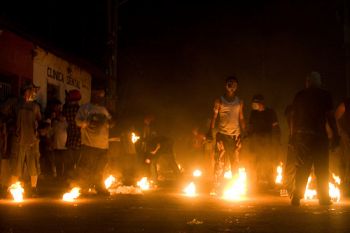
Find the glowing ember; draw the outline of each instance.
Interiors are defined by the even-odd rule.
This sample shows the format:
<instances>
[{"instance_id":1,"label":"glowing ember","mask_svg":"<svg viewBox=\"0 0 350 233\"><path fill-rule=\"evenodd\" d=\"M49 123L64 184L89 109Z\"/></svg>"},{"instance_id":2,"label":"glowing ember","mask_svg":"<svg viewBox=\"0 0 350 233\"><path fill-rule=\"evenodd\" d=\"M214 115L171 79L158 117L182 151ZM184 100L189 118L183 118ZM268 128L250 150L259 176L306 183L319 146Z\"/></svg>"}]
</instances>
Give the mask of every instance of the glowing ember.
<instances>
[{"instance_id":1,"label":"glowing ember","mask_svg":"<svg viewBox=\"0 0 350 233\"><path fill-rule=\"evenodd\" d=\"M283 163L281 162L279 166L277 168L277 175L275 181L276 184L282 184L282 175L283 167Z\"/></svg>"},{"instance_id":2,"label":"glowing ember","mask_svg":"<svg viewBox=\"0 0 350 233\"><path fill-rule=\"evenodd\" d=\"M194 177L201 177L202 175L202 171L197 169L197 170L194 171L193 174Z\"/></svg>"},{"instance_id":3,"label":"glowing ember","mask_svg":"<svg viewBox=\"0 0 350 233\"><path fill-rule=\"evenodd\" d=\"M182 191L184 192L186 196L192 197L196 196L196 187L194 183L192 182Z\"/></svg>"},{"instance_id":4,"label":"glowing ember","mask_svg":"<svg viewBox=\"0 0 350 233\"><path fill-rule=\"evenodd\" d=\"M140 138L140 136L138 136L133 132L132 131L131 138L132 143L136 143Z\"/></svg>"},{"instance_id":5,"label":"glowing ember","mask_svg":"<svg viewBox=\"0 0 350 233\"><path fill-rule=\"evenodd\" d=\"M12 184L8 189L11 194L12 195L15 202L21 202L23 201L23 197L24 189L22 187L20 182L15 182L17 183Z\"/></svg>"},{"instance_id":6,"label":"glowing ember","mask_svg":"<svg viewBox=\"0 0 350 233\"><path fill-rule=\"evenodd\" d=\"M230 179L228 180L232 179L232 172L230 171L226 171L224 174L224 178L226 179Z\"/></svg>"},{"instance_id":7,"label":"glowing ember","mask_svg":"<svg viewBox=\"0 0 350 233\"><path fill-rule=\"evenodd\" d=\"M149 190L150 188L150 182L149 182L147 177L143 177L140 181L137 182L137 186L139 186L141 190Z\"/></svg>"},{"instance_id":8,"label":"glowing ember","mask_svg":"<svg viewBox=\"0 0 350 233\"><path fill-rule=\"evenodd\" d=\"M80 189L79 187L75 187L68 193L66 193L64 194L62 200L63 198L63 201L69 202L73 202L76 198L80 196Z\"/></svg>"},{"instance_id":9,"label":"glowing ember","mask_svg":"<svg viewBox=\"0 0 350 233\"><path fill-rule=\"evenodd\" d=\"M247 177L246 173L245 168L239 168L238 176L230 182L229 188L224 191L223 198L229 200L238 200L243 198L246 194L247 190L247 186L246 181L247 183Z\"/></svg>"},{"instance_id":10,"label":"glowing ember","mask_svg":"<svg viewBox=\"0 0 350 233\"><path fill-rule=\"evenodd\" d=\"M112 186L113 182L114 184L116 180L114 176L110 175L104 182L106 189L108 189Z\"/></svg>"}]
</instances>

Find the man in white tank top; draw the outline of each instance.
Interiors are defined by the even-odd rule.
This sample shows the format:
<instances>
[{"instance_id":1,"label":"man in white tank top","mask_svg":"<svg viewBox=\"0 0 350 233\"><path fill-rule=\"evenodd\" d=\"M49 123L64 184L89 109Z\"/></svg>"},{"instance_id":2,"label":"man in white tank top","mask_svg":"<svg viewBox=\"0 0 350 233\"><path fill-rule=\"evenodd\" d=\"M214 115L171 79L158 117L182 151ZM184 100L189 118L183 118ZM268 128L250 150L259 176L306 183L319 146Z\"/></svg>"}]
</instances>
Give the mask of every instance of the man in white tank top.
<instances>
[{"instance_id":1,"label":"man in white tank top","mask_svg":"<svg viewBox=\"0 0 350 233\"><path fill-rule=\"evenodd\" d=\"M238 87L238 81L236 77L231 76L226 79L225 88L225 94L219 98L216 99L214 103L213 115L211 120L209 136L212 136L212 131L217 123L216 148L214 172L214 186L215 192L220 191L221 186L225 170L225 161L230 161L232 176L238 172L239 152L241 146L240 139L241 131L246 129L246 127L243 112L243 103L236 94L236 91Z\"/></svg>"}]
</instances>

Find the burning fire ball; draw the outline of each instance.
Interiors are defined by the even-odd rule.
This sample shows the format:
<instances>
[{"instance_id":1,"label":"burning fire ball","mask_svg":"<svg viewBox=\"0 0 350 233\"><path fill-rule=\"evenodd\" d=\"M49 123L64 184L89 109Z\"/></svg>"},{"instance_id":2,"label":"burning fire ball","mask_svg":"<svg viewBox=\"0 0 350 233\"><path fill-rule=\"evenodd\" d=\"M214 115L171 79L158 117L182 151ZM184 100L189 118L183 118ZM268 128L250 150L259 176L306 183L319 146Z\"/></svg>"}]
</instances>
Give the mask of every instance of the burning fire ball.
<instances>
[{"instance_id":1,"label":"burning fire ball","mask_svg":"<svg viewBox=\"0 0 350 233\"><path fill-rule=\"evenodd\" d=\"M239 168L238 175L237 177L233 177L233 180L232 178L229 185L224 191L223 198L227 200L240 200L244 198L246 196L247 192L247 175L245 169L246 168Z\"/></svg>"},{"instance_id":2,"label":"burning fire ball","mask_svg":"<svg viewBox=\"0 0 350 233\"><path fill-rule=\"evenodd\" d=\"M111 175L104 181L105 187L107 189L109 189L116 181L115 177Z\"/></svg>"},{"instance_id":3,"label":"burning fire ball","mask_svg":"<svg viewBox=\"0 0 350 233\"><path fill-rule=\"evenodd\" d=\"M68 202L72 202L77 198L80 196L80 189L79 187L75 187L69 192L64 194L62 200Z\"/></svg>"},{"instance_id":4,"label":"burning fire ball","mask_svg":"<svg viewBox=\"0 0 350 233\"><path fill-rule=\"evenodd\" d=\"M184 188L183 192L184 192L186 196L193 197L197 195L196 192L196 185L192 182L185 188Z\"/></svg>"},{"instance_id":5,"label":"burning fire ball","mask_svg":"<svg viewBox=\"0 0 350 233\"><path fill-rule=\"evenodd\" d=\"M8 189L12 196L14 201L17 202L22 202L23 200L23 195L24 191L23 187L22 187L20 182L15 182L17 183L12 184Z\"/></svg>"},{"instance_id":6,"label":"burning fire ball","mask_svg":"<svg viewBox=\"0 0 350 233\"><path fill-rule=\"evenodd\" d=\"M150 183L147 177L143 177L140 181L137 182L137 186L140 187L141 190L146 191L144 190L149 190L151 185L150 184Z\"/></svg>"}]
</instances>

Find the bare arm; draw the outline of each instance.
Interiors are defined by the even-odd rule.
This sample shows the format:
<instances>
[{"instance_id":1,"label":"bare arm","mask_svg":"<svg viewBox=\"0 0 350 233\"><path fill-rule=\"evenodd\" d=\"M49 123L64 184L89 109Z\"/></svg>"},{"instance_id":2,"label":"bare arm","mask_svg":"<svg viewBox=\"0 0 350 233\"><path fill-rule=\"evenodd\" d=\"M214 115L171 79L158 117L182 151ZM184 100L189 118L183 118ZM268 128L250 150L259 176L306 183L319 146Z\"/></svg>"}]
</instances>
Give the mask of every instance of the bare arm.
<instances>
[{"instance_id":1,"label":"bare arm","mask_svg":"<svg viewBox=\"0 0 350 233\"><path fill-rule=\"evenodd\" d=\"M332 111L328 111L326 117L327 115L327 121L330 128L332 132L333 138L335 138L339 137L338 129L336 121L335 115Z\"/></svg>"},{"instance_id":2,"label":"bare arm","mask_svg":"<svg viewBox=\"0 0 350 233\"><path fill-rule=\"evenodd\" d=\"M216 99L214 103L213 114L211 120L210 126L210 130L214 129L217 117L218 117L218 115L220 107L220 99Z\"/></svg>"},{"instance_id":3,"label":"bare arm","mask_svg":"<svg viewBox=\"0 0 350 233\"><path fill-rule=\"evenodd\" d=\"M342 117L345 112L345 104L343 103L341 103L337 108L335 112L335 118L337 121Z\"/></svg>"},{"instance_id":4,"label":"bare arm","mask_svg":"<svg viewBox=\"0 0 350 233\"><path fill-rule=\"evenodd\" d=\"M75 118L76 125L81 128L86 128L87 126L87 114L85 110L81 107L78 111Z\"/></svg>"},{"instance_id":5,"label":"bare arm","mask_svg":"<svg viewBox=\"0 0 350 233\"><path fill-rule=\"evenodd\" d=\"M241 129L245 132L246 130L246 124L243 112L243 109L244 105L242 100L240 103L239 119Z\"/></svg>"}]
</instances>

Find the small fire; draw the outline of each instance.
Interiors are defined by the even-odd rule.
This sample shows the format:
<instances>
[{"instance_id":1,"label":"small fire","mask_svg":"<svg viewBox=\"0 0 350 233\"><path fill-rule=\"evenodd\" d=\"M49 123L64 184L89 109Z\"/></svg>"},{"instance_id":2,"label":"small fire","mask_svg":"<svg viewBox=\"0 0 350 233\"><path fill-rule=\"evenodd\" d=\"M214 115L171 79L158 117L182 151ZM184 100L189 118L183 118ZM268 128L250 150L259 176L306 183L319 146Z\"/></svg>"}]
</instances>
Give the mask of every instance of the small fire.
<instances>
[{"instance_id":1,"label":"small fire","mask_svg":"<svg viewBox=\"0 0 350 233\"><path fill-rule=\"evenodd\" d=\"M282 176L283 168L283 164L281 161L279 166L277 166L277 175L275 181L276 184L282 184Z\"/></svg>"},{"instance_id":2,"label":"small fire","mask_svg":"<svg viewBox=\"0 0 350 233\"><path fill-rule=\"evenodd\" d=\"M339 186L341 182L341 179L333 173L332 174L333 179L335 182L335 184L331 182L329 182L329 195L332 200L338 202L340 201L340 195L341 197ZM309 176L306 188L304 195L304 199L308 200L315 199L317 195L317 191L314 189L310 189L309 187L312 180L311 176Z\"/></svg>"},{"instance_id":3,"label":"small fire","mask_svg":"<svg viewBox=\"0 0 350 233\"><path fill-rule=\"evenodd\" d=\"M150 183L147 177L143 177L140 181L137 182L137 186L139 186L141 190L149 190L150 188Z\"/></svg>"},{"instance_id":4,"label":"small fire","mask_svg":"<svg viewBox=\"0 0 350 233\"><path fill-rule=\"evenodd\" d=\"M224 191L223 198L229 200L237 200L241 199L246 195L247 189L247 175L245 169L246 168L239 168L238 175L236 178L237 179L232 180L230 185L229 188Z\"/></svg>"},{"instance_id":5,"label":"small fire","mask_svg":"<svg viewBox=\"0 0 350 233\"><path fill-rule=\"evenodd\" d=\"M110 175L104 182L106 189L108 189L112 186L113 182L114 184L116 180L114 176Z\"/></svg>"},{"instance_id":6,"label":"small fire","mask_svg":"<svg viewBox=\"0 0 350 233\"><path fill-rule=\"evenodd\" d=\"M311 180L312 182L312 177L310 176L309 175L308 179L305 192L304 195L304 199L306 200L310 200L315 198L317 194L317 191L315 189L311 189L309 188L310 186Z\"/></svg>"},{"instance_id":7,"label":"small fire","mask_svg":"<svg viewBox=\"0 0 350 233\"><path fill-rule=\"evenodd\" d=\"M15 182L17 183L12 184L8 189L11 194L12 195L15 202L21 202L23 201L23 197L24 189L22 187L20 182Z\"/></svg>"},{"instance_id":8,"label":"small fire","mask_svg":"<svg viewBox=\"0 0 350 233\"><path fill-rule=\"evenodd\" d=\"M140 136L136 135L133 131L131 134L131 139L132 143L136 143L140 138Z\"/></svg>"},{"instance_id":9,"label":"small fire","mask_svg":"<svg viewBox=\"0 0 350 233\"><path fill-rule=\"evenodd\" d=\"M193 174L194 177L201 177L202 175L202 171L198 169L194 171Z\"/></svg>"},{"instance_id":10,"label":"small fire","mask_svg":"<svg viewBox=\"0 0 350 233\"><path fill-rule=\"evenodd\" d=\"M184 192L186 196L192 197L196 196L196 187L194 183L192 182L182 191Z\"/></svg>"},{"instance_id":11,"label":"small fire","mask_svg":"<svg viewBox=\"0 0 350 233\"><path fill-rule=\"evenodd\" d=\"M335 181L335 184L329 182L329 195L331 199L337 202L341 201L340 200L340 190L339 188L341 181L340 177L335 175L336 174L332 173L333 180Z\"/></svg>"},{"instance_id":12,"label":"small fire","mask_svg":"<svg viewBox=\"0 0 350 233\"><path fill-rule=\"evenodd\" d=\"M227 170L224 174L224 178L229 180L232 179L232 173L230 169L228 172Z\"/></svg>"},{"instance_id":13,"label":"small fire","mask_svg":"<svg viewBox=\"0 0 350 233\"><path fill-rule=\"evenodd\" d=\"M69 192L64 194L62 200L63 198L63 201L69 202L73 202L76 198L80 196L80 189L79 187L75 187Z\"/></svg>"}]
</instances>

